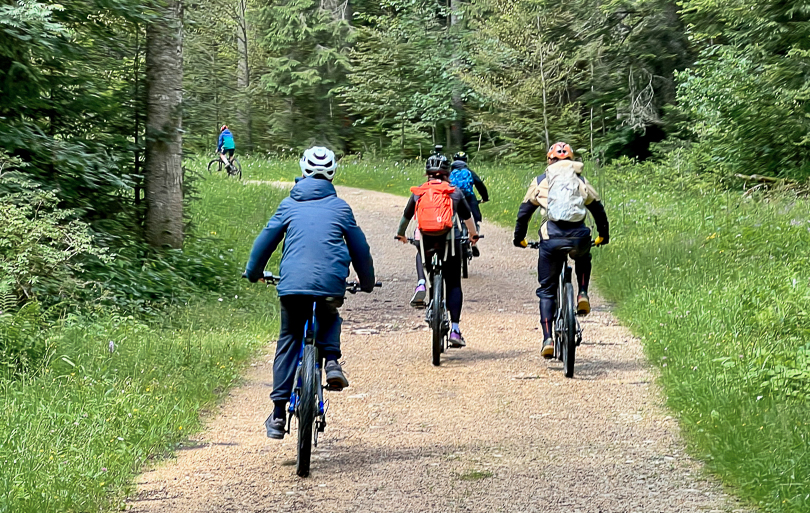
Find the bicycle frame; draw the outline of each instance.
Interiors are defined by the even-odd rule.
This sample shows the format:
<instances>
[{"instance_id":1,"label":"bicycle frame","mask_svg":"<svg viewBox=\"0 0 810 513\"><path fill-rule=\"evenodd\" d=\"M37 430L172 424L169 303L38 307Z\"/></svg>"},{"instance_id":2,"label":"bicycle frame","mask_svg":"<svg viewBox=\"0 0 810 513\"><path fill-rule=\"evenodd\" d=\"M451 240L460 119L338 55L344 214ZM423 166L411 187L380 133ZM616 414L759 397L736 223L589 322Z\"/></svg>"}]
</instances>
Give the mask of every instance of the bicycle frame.
<instances>
[{"instance_id":1,"label":"bicycle frame","mask_svg":"<svg viewBox=\"0 0 810 513\"><path fill-rule=\"evenodd\" d=\"M305 325L304 335L299 353L296 371L293 381L294 385L288 408L287 431L289 435L293 416L298 417L298 409L301 399L302 380L301 375L303 362L304 350L307 345L314 345L315 341L315 310L317 306L316 301L313 301L311 314ZM315 371L316 383L316 389L318 397L318 408L314 434L314 444L317 448L318 433L323 432L326 426L326 414L328 406L323 397L322 374L322 362L316 346L316 367Z\"/></svg>"},{"instance_id":2,"label":"bicycle frame","mask_svg":"<svg viewBox=\"0 0 810 513\"><path fill-rule=\"evenodd\" d=\"M559 334L563 332L564 328L563 324L564 320L562 316L562 306L566 299L564 295L565 284L572 283L573 270L568 261L568 251L565 251L565 260L558 279L555 310L554 331L554 358L562 359L562 351L559 345L561 338ZM576 332L575 345L579 347L582 337L582 331L579 321L574 314L574 318L576 325ZM567 248L561 248L562 251Z\"/></svg>"}]
</instances>

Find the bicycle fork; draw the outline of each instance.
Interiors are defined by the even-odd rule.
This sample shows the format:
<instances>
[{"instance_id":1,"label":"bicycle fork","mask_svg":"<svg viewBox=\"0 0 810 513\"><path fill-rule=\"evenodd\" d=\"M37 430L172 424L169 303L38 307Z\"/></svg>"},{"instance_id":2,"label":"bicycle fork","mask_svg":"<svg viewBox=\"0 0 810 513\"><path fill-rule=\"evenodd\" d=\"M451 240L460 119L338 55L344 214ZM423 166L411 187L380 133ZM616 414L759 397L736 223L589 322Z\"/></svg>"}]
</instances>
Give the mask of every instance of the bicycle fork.
<instances>
[{"instance_id":1,"label":"bicycle fork","mask_svg":"<svg viewBox=\"0 0 810 513\"><path fill-rule=\"evenodd\" d=\"M298 417L298 408L302 399L301 395L302 391L302 369L304 350L307 345L314 345L314 321L316 304L313 302L313 315L307 322L305 326L305 336L304 341L299 352L298 364L294 378L294 387L288 408L288 415L286 429L286 433L290 433L293 416ZM318 403L318 409L316 414L314 438L314 444L317 448L318 434L324 432L326 425L326 414L328 410L328 402L324 400L322 380L321 360L318 356L316 347L315 379Z\"/></svg>"}]
</instances>

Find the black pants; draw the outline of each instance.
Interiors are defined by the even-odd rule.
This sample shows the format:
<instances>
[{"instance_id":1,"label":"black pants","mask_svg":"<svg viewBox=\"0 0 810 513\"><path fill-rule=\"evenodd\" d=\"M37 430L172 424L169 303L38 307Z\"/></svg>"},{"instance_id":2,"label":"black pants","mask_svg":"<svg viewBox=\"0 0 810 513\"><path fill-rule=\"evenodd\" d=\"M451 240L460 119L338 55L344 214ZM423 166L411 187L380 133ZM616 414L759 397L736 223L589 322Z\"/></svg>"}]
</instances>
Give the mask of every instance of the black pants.
<instances>
[{"instance_id":1,"label":"black pants","mask_svg":"<svg viewBox=\"0 0 810 513\"><path fill-rule=\"evenodd\" d=\"M466 198L468 202L473 218L477 228L480 229L480 224L482 220L482 215L480 210L479 203L478 199L474 196Z\"/></svg>"},{"instance_id":2,"label":"black pants","mask_svg":"<svg viewBox=\"0 0 810 513\"><path fill-rule=\"evenodd\" d=\"M447 256L442 265L442 272L446 289L445 294L447 308L450 314L451 322L459 324L463 301L463 294L461 284L461 253L460 244L456 238L456 247L453 255L447 250ZM444 255L445 246L448 242L445 236L437 237L423 235L422 236L424 246L428 259L431 259L434 251L438 251L440 256ZM424 266L422 260L421 251L417 251L416 260L417 275L420 280L426 280Z\"/></svg>"},{"instance_id":3,"label":"black pants","mask_svg":"<svg viewBox=\"0 0 810 513\"><path fill-rule=\"evenodd\" d=\"M565 246L574 247L570 254L575 263L575 270L579 292L587 292L592 268L591 241L590 235L584 237L562 238L554 238L541 241L538 260L538 279L540 287L535 291L540 300L541 323L544 339L551 337L551 324L554 319L559 275L569 254L559 249Z\"/></svg>"},{"instance_id":4,"label":"black pants","mask_svg":"<svg viewBox=\"0 0 810 513\"><path fill-rule=\"evenodd\" d=\"M340 358L340 335L342 320L337 309L342 303L342 297L328 301L324 298L317 298L310 296L290 295L280 297L281 315L281 325L273 368L273 390L270 398L275 402L288 401L291 394L306 323L312 313L312 300L316 301L315 317L316 335L315 343L319 350L321 357L329 353L334 354L336 358Z\"/></svg>"}]
</instances>

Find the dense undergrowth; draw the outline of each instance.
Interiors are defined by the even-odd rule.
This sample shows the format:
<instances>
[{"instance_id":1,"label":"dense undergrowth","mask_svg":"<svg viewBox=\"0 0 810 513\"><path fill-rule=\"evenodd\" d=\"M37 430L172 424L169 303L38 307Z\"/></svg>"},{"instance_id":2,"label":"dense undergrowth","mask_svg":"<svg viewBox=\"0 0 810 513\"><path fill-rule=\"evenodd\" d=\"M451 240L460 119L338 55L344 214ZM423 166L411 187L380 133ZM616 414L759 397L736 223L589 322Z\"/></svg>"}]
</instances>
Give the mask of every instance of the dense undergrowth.
<instances>
[{"instance_id":1,"label":"dense undergrowth","mask_svg":"<svg viewBox=\"0 0 810 513\"><path fill-rule=\"evenodd\" d=\"M184 288L183 294L160 304L145 298L139 303L137 293L160 295L166 283L112 283L100 289L109 302L79 304L57 318L34 301L21 308L5 304L0 322L0 337L5 354L36 349L36 356L23 369L12 362L0 382L0 512L89 511L118 507L136 472L155 457L169 452L200 427L200 413L239 377L241 367L254 351L274 336L276 319L273 293L238 279L254 237L285 193L266 186L249 186L217 175L197 183L199 200L192 202L190 220L194 231L185 251L138 269L127 269L128 259L112 260L123 268L109 270L109 280L173 279ZM92 287L104 283L104 273L94 273ZM209 282L194 288L196 279ZM122 296L125 286L135 291ZM202 253L216 261L200 259Z\"/></svg>"},{"instance_id":2,"label":"dense undergrowth","mask_svg":"<svg viewBox=\"0 0 810 513\"><path fill-rule=\"evenodd\" d=\"M658 369L671 409L679 416L693 453L738 494L768 512L805 512L810 510L810 413L807 402L810 395L810 255L810 201L790 194L732 189L710 177L701 177L679 169L677 161L666 165L636 164L628 161L600 170L588 165L585 173L601 192L611 221L611 244L595 251L595 279L602 293L617 304L616 314L642 339L648 357ZM482 206L484 217L510 227L530 179L544 169L470 163L490 188L492 201ZM336 183L406 195L409 187L422 181L421 163L345 161L336 178ZM262 179L290 179L295 176L295 163L279 163L255 170Z\"/></svg>"}]
</instances>

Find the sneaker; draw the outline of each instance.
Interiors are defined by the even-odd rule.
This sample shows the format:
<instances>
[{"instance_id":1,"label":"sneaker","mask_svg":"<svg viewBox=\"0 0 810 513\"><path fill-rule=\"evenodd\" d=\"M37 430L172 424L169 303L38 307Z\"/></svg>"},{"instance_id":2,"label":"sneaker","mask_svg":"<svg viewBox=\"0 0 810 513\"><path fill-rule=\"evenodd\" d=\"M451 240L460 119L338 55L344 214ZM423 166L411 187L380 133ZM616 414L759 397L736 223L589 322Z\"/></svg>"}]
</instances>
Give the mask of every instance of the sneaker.
<instances>
[{"instance_id":1,"label":"sneaker","mask_svg":"<svg viewBox=\"0 0 810 513\"><path fill-rule=\"evenodd\" d=\"M328 388L335 391L339 391L349 386L349 383L343 372L341 365L335 360L330 360L325 363L326 380Z\"/></svg>"},{"instance_id":2,"label":"sneaker","mask_svg":"<svg viewBox=\"0 0 810 513\"><path fill-rule=\"evenodd\" d=\"M283 439L286 432L286 420L283 418L276 418L271 414L266 420L265 422L267 437L273 439Z\"/></svg>"},{"instance_id":3,"label":"sneaker","mask_svg":"<svg viewBox=\"0 0 810 513\"><path fill-rule=\"evenodd\" d=\"M554 343L552 338L546 338L543 342L541 354L544 358L549 359L553 357L554 347Z\"/></svg>"},{"instance_id":4,"label":"sneaker","mask_svg":"<svg viewBox=\"0 0 810 513\"><path fill-rule=\"evenodd\" d=\"M426 306L425 300L427 291L425 284L419 284L416 288L413 296L410 302L410 306L417 308L425 308Z\"/></svg>"},{"instance_id":5,"label":"sneaker","mask_svg":"<svg viewBox=\"0 0 810 513\"><path fill-rule=\"evenodd\" d=\"M478 257L480 256L480 252L479 249L477 245L473 246L472 247L472 256L474 257Z\"/></svg>"},{"instance_id":6,"label":"sneaker","mask_svg":"<svg viewBox=\"0 0 810 513\"><path fill-rule=\"evenodd\" d=\"M580 292L577 297L577 314L583 316L589 314L590 310L589 298L586 292Z\"/></svg>"},{"instance_id":7,"label":"sneaker","mask_svg":"<svg viewBox=\"0 0 810 513\"><path fill-rule=\"evenodd\" d=\"M460 332L455 330L452 330L449 336L449 343L450 347L457 348L462 348L466 346L466 344Z\"/></svg>"}]
</instances>

